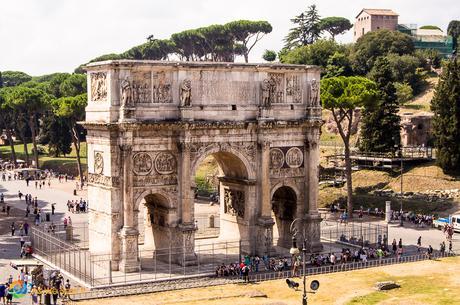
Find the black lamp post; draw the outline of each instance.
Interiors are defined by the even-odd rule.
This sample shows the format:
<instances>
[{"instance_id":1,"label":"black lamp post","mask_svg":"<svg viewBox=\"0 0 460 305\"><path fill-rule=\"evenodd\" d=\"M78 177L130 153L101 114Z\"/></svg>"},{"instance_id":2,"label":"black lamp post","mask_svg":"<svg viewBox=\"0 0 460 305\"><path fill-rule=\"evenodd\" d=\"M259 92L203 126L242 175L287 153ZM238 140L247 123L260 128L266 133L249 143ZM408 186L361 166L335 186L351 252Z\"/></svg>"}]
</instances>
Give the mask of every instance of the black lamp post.
<instances>
[{"instance_id":1,"label":"black lamp post","mask_svg":"<svg viewBox=\"0 0 460 305\"><path fill-rule=\"evenodd\" d=\"M307 300L306 279L306 260L307 246L307 242L305 238L302 243L302 262L303 268L302 266L303 278L303 286L302 305L307 305L308 299ZM290 254L292 255L293 260L300 254L300 250L297 246L296 236L298 232L297 228L294 225L296 221L301 218L297 218L291 223L290 230L292 237L292 246L290 250ZM316 279L311 283L310 287L312 291L316 291L319 287L319 283Z\"/></svg>"}]
</instances>

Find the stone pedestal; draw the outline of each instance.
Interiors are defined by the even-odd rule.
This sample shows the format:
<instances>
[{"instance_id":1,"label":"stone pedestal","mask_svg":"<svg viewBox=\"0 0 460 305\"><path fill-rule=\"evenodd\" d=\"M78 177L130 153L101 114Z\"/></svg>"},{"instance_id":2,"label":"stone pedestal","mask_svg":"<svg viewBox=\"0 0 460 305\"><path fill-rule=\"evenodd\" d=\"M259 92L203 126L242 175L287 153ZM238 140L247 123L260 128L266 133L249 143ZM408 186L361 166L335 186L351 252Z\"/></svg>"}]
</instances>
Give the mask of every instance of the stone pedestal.
<instances>
[{"instance_id":1,"label":"stone pedestal","mask_svg":"<svg viewBox=\"0 0 460 305\"><path fill-rule=\"evenodd\" d=\"M194 223L183 223L178 225L178 229L177 232L182 240L178 240L178 242L182 241L182 245L177 245L182 248L182 253L179 252L177 255L177 263L182 266L190 266L197 265L197 256L194 250L195 238L195 232L197 229Z\"/></svg>"},{"instance_id":2,"label":"stone pedestal","mask_svg":"<svg viewBox=\"0 0 460 305\"><path fill-rule=\"evenodd\" d=\"M193 110L191 106L183 106L179 107L180 112L180 116L182 120L189 121L193 121L194 119Z\"/></svg>"},{"instance_id":3,"label":"stone pedestal","mask_svg":"<svg viewBox=\"0 0 460 305\"><path fill-rule=\"evenodd\" d=\"M273 109L264 107L260 107L259 110L259 115L257 119L258 121L273 120L274 120L274 118Z\"/></svg>"},{"instance_id":4,"label":"stone pedestal","mask_svg":"<svg viewBox=\"0 0 460 305\"><path fill-rule=\"evenodd\" d=\"M122 258L119 264L119 270L126 273L133 272L138 272L140 269L140 263L138 249L138 235L139 235L137 230L131 227L123 227L120 232L121 246L121 256Z\"/></svg>"},{"instance_id":5,"label":"stone pedestal","mask_svg":"<svg viewBox=\"0 0 460 305\"><path fill-rule=\"evenodd\" d=\"M260 217L257 221L257 235L256 254L260 256L267 255L272 256L276 254L276 250L273 246L273 227L275 224L274 220L270 217Z\"/></svg>"},{"instance_id":6,"label":"stone pedestal","mask_svg":"<svg viewBox=\"0 0 460 305\"><path fill-rule=\"evenodd\" d=\"M120 109L120 114L119 121L122 122L134 122L136 121L135 116L135 112L136 108L134 107L126 107L122 106Z\"/></svg>"},{"instance_id":7,"label":"stone pedestal","mask_svg":"<svg viewBox=\"0 0 460 305\"><path fill-rule=\"evenodd\" d=\"M321 244L320 229L320 223L322 219L319 214L307 214L304 220L304 225L305 225L307 246L308 252L313 253L321 252L323 249L323 245Z\"/></svg>"}]
</instances>

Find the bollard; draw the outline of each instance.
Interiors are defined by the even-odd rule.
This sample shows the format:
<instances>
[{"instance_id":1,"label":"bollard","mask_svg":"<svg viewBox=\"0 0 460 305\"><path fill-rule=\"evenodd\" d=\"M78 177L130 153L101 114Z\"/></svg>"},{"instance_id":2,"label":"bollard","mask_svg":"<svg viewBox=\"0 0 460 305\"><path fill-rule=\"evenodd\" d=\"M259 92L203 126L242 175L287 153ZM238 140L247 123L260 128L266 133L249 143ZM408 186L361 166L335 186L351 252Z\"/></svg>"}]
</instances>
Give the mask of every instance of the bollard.
<instances>
[{"instance_id":1,"label":"bollard","mask_svg":"<svg viewBox=\"0 0 460 305\"><path fill-rule=\"evenodd\" d=\"M208 224L209 228L215 228L215 217L214 215L210 215L208 220Z\"/></svg>"}]
</instances>

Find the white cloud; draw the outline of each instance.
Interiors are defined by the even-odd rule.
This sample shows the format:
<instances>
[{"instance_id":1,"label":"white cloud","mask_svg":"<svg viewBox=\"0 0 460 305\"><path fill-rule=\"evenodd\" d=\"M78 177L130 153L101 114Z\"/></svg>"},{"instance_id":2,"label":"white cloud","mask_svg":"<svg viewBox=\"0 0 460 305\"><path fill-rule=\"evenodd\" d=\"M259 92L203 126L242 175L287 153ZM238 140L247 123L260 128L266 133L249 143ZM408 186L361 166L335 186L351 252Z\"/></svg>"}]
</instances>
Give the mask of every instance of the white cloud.
<instances>
[{"instance_id":1,"label":"white cloud","mask_svg":"<svg viewBox=\"0 0 460 305\"><path fill-rule=\"evenodd\" d=\"M102 54L124 51L145 41L146 37L151 34L158 38L167 38L173 33L186 29L239 19L268 20L273 26L273 32L264 38L253 51L251 58L253 62L261 61L261 55L265 49L279 50L283 45L282 41L291 26L289 19L315 2L301 0L279 1L255 0L171 0L167 1L141 0L16 0L12 1L1 1L0 12L0 70L21 70L33 75L37 75L59 71L71 71L80 64ZM330 0L316 1L321 16L342 16L352 20L362 8L390 8L400 14L400 23L435 24L446 30L448 22L459 17L454 15L460 11L459 1L449 0L426 1L404 0L358 0L352 1ZM351 32L338 39L344 42L351 42Z\"/></svg>"}]
</instances>

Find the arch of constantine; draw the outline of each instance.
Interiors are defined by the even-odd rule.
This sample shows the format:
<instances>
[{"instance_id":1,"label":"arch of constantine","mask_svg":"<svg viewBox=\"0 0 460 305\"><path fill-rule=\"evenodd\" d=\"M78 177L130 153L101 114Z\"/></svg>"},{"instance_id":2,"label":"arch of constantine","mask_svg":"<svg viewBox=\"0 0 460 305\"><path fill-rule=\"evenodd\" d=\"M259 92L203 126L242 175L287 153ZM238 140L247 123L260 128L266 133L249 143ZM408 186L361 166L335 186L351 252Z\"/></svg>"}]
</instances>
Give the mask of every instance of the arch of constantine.
<instances>
[{"instance_id":1,"label":"arch of constantine","mask_svg":"<svg viewBox=\"0 0 460 305\"><path fill-rule=\"evenodd\" d=\"M318 145L322 121L319 94L320 71L317 67L298 65L144 61L119 60L88 64L88 103L84 125L87 130L88 156L88 199L90 203L89 228L89 251L94 254L109 254L114 263L111 268L127 272L139 270L139 240L141 234L145 248L155 249L181 248L187 258L184 264L193 264L195 236L194 201L195 175L198 167L205 158L212 155L219 164L220 240L238 239L248 241L247 253L263 255L267 248L267 240L275 246L291 248L290 224L295 218L298 231L306 238L308 250L320 251L320 219L317 208L319 151Z\"/></svg>"}]
</instances>

